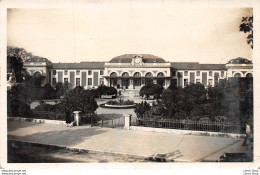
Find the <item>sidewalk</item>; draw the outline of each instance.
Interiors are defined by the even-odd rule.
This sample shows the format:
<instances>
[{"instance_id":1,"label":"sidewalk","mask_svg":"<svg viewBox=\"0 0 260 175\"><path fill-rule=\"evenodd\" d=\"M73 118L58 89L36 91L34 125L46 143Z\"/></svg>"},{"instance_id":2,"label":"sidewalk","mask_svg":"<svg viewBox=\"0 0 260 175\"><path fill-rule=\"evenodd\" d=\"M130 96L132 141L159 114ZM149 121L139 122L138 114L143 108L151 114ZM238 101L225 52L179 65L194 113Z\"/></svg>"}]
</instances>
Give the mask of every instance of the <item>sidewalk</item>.
<instances>
[{"instance_id":1,"label":"sidewalk","mask_svg":"<svg viewBox=\"0 0 260 175\"><path fill-rule=\"evenodd\" d=\"M207 161L216 161L224 152L235 153L242 153L246 151L246 147L242 147L243 139L202 136L182 135L163 133L136 131L94 127L85 126L73 127L69 128L62 125L48 124L14 121L8 121L8 139L12 139L22 141L44 144L56 145L95 151L115 153L134 155L149 157L157 154L168 154L168 158L177 161L186 161L190 162Z\"/></svg>"}]
</instances>

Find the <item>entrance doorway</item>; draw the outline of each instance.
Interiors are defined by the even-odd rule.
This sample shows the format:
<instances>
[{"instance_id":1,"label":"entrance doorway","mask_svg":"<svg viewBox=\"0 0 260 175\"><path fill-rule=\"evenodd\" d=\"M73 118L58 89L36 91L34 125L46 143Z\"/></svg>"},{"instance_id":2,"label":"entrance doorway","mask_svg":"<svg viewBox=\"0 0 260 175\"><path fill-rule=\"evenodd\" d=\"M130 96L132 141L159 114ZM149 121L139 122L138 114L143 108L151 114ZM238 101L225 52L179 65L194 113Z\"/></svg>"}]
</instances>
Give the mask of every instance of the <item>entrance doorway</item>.
<instances>
[{"instance_id":1,"label":"entrance doorway","mask_svg":"<svg viewBox=\"0 0 260 175\"><path fill-rule=\"evenodd\" d=\"M136 72L135 74L134 72L133 79L134 77L133 82L133 88L136 89L137 87L137 89L141 87L141 74L139 72Z\"/></svg>"},{"instance_id":2,"label":"entrance doorway","mask_svg":"<svg viewBox=\"0 0 260 175\"><path fill-rule=\"evenodd\" d=\"M151 72L149 72L145 74L145 84L146 86L152 84L153 84L153 76Z\"/></svg>"},{"instance_id":3,"label":"entrance doorway","mask_svg":"<svg viewBox=\"0 0 260 175\"><path fill-rule=\"evenodd\" d=\"M129 85L129 79L127 78L123 78L122 81L122 85L123 89L128 89Z\"/></svg>"},{"instance_id":4,"label":"entrance doorway","mask_svg":"<svg viewBox=\"0 0 260 175\"><path fill-rule=\"evenodd\" d=\"M141 78L134 78L133 84L134 88L134 89L142 87L141 86Z\"/></svg>"},{"instance_id":5,"label":"entrance doorway","mask_svg":"<svg viewBox=\"0 0 260 175\"><path fill-rule=\"evenodd\" d=\"M146 78L145 80L145 84L146 86L149 85L153 84L153 79L151 78Z\"/></svg>"},{"instance_id":6,"label":"entrance doorway","mask_svg":"<svg viewBox=\"0 0 260 175\"><path fill-rule=\"evenodd\" d=\"M163 86L164 86L165 82L165 79L157 79L157 84Z\"/></svg>"},{"instance_id":7,"label":"entrance doorway","mask_svg":"<svg viewBox=\"0 0 260 175\"><path fill-rule=\"evenodd\" d=\"M111 78L110 81L110 85L111 87L115 87L116 89L117 85L117 78Z\"/></svg>"}]
</instances>

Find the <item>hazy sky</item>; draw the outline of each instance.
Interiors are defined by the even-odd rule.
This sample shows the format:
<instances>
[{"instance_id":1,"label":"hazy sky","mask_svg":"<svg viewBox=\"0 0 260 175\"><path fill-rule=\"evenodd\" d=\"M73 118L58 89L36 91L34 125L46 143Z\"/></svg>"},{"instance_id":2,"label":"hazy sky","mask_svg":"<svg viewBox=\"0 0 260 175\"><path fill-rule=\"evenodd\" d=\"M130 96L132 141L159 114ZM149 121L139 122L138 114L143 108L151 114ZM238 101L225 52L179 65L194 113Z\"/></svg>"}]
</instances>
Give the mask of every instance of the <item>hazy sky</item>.
<instances>
[{"instance_id":1,"label":"hazy sky","mask_svg":"<svg viewBox=\"0 0 260 175\"><path fill-rule=\"evenodd\" d=\"M250 9L242 8L168 8L164 7L152 8L106 8L98 5L93 8L49 9L9 9L7 30L8 34L8 45L13 46L22 47L35 55L45 57L54 62L106 61L108 61L118 55L134 53L139 54L151 54L159 56L163 58L167 61L198 61L202 63L225 63L229 60L236 57L244 57L252 60L253 53L246 41L247 34L238 31L242 16L248 16L252 13Z\"/></svg>"}]
</instances>

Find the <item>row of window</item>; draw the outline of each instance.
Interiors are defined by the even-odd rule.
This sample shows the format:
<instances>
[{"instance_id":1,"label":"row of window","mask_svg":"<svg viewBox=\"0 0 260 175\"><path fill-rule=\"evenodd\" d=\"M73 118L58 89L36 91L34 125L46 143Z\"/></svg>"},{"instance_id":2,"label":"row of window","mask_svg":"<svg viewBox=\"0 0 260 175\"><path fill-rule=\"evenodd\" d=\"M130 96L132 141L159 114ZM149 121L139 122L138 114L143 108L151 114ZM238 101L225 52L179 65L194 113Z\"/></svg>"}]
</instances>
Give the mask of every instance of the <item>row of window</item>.
<instances>
[{"instance_id":1,"label":"row of window","mask_svg":"<svg viewBox=\"0 0 260 175\"><path fill-rule=\"evenodd\" d=\"M208 79L208 85L213 86L213 79ZM185 86L188 85L188 79L184 79L184 84ZM196 79L196 83L201 83L201 80L200 79Z\"/></svg>"},{"instance_id":2,"label":"row of window","mask_svg":"<svg viewBox=\"0 0 260 175\"><path fill-rule=\"evenodd\" d=\"M68 75L68 70L64 70L64 75ZM88 70L88 75L92 75L92 70ZM77 70L76 73L76 75L80 75L80 70ZM100 75L103 75L104 73L104 71L102 70L100 70ZM53 75L56 75L56 70L53 70Z\"/></svg>"},{"instance_id":3,"label":"row of window","mask_svg":"<svg viewBox=\"0 0 260 175\"><path fill-rule=\"evenodd\" d=\"M133 75L133 77L141 77L141 74L139 72L135 72ZM110 75L110 77L117 77L118 76L116 72L112 72ZM149 72L145 74L145 77L153 77L152 73L150 72ZM164 73L160 72L157 74L157 77L165 77ZM122 77L129 77L129 73L128 72L124 72L122 75Z\"/></svg>"},{"instance_id":4,"label":"row of window","mask_svg":"<svg viewBox=\"0 0 260 175\"><path fill-rule=\"evenodd\" d=\"M207 79L207 83L208 84L205 84L206 82L201 82L201 79L196 79L195 83L196 82L197 83L201 83L205 85L206 86L208 85L213 86L213 79ZM177 79L172 79L171 82L171 84L182 86L182 81L181 80L177 81ZM186 86L190 83L192 83L187 80L189 79L183 79L184 86ZM219 81L215 82L218 83L218 82Z\"/></svg>"},{"instance_id":5,"label":"row of window","mask_svg":"<svg viewBox=\"0 0 260 175\"><path fill-rule=\"evenodd\" d=\"M52 78L52 85L55 86L56 86L57 83L57 79L56 78ZM80 78L76 78L76 86L80 86ZM88 78L88 85L91 86L92 86L92 78ZM103 78L100 78L100 84L102 84L103 86L104 82ZM69 83L68 78L64 78L64 83Z\"/></svg>"},{"instance_id":6,"label":"row of window","mask_svg":"<svg viewBox=\"0 0 260 175\"><path fill-rule=\"evenodd\" d=\"M184 71L184 76L188 76L188 71ZM196 76L200 76L200 71L196 71ZM211 71L209 71L209 76L213 76L213 72ZM175 76L176 76L176 71L172 71L172 75ZM221 71L221 77L224 77L224 71ZM214 76L218 76L220 74L216 73L215 74ZM179 73L181 72L177 72ZM180 75L182 74L178 74Z\"/></svg>"}]
</instances>

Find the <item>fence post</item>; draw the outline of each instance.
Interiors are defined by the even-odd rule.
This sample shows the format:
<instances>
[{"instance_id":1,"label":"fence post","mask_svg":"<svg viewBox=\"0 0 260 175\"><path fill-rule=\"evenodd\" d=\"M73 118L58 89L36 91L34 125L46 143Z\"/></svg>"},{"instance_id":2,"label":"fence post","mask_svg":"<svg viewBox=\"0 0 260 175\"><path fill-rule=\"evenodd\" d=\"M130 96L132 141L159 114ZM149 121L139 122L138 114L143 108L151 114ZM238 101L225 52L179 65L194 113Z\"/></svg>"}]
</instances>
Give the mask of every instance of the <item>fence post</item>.
<instances>
[{"instance_id":1,"label":"fence post","mask_svg":"<svg viewBox=\"0 0 260 175\"><path fill-rule=\"evenodd\" d=\"M75 121L77 126L79 126L81 121L80 112L82 111L75 111L73 112L74 116L74 121Z\"/></svg>"},{"instance_id":2,"label":"fence post","mask_svg":"<svg viewBox=\"0 0 260 175\"><path fill-rule=\"evenodd\" d=\"M103 119L101 119L102 125L102 129L103 127Z\"/></svg>"},{"instance_id":3,"label":"fence post","mask_svg":"<svg viewBox=\"0 0 260 175\"><path fill-rule=\"evenodd\" d=\"M93 127L93 115L91 115L91 127Z\"/></svg>"},{"instance_id":4,"label":"fence post","mask_svg":"<svg viewBox=\"0 0 260 175\"><path fill-rule=\"evenodd\" d=\"M112 121L112 129L114 127L113 124L113 118Z\"/></svg>"},{"instance_id":5,"label":"fence post","mask_svg":"<svg viewBox=\"0 0 260 175\"><path fill-rule=\"evenodd\" d=\"M131 116L133 115L129 114L126 114L124 115L125 119L124 129L126 130L130 130L131 120Z\"/></svg>"}]
</instances>

